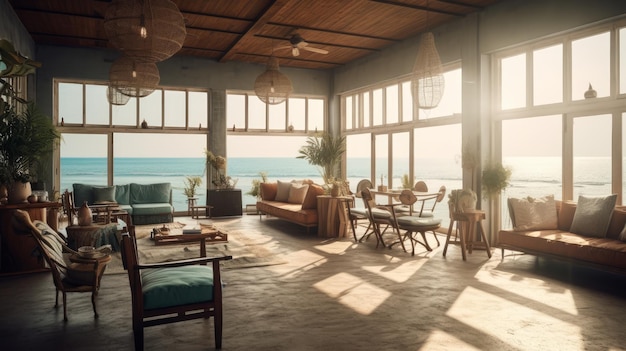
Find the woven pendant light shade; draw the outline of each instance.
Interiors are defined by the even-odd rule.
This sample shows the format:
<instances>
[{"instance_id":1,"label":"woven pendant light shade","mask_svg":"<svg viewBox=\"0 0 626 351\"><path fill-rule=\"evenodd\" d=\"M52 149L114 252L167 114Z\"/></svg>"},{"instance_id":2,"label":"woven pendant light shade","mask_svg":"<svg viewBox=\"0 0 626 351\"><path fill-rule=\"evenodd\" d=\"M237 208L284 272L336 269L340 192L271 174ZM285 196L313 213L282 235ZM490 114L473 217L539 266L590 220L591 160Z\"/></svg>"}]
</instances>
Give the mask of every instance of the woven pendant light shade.
<instances>
[{"instance_id":1,"label":"woven pendant light shade","mask_svg":"<svg viewBox=\"0 0 626 351\"><path fill-rule=\"evenodd\" d=\"M109 85L115 87L121 94L133 97L145 97L154 91L157 87L160 80L159 70L154 62L137 62L133 59L126 56L122 56L113 63L110 69L109 76Z\"/></svg>"},{"instance_id":2,"label":"woven pendant light shade","mask_svg":"<svg viewBox=\"0 0 626 351\"><path fill-rule=\"evenodd\" d=\"M257 77L254 87L255 93L260 100L267 104L279 104L286 100L292 92L293 88L290 79L284 74L279 71L278 59L272 56L268 62L266 71Z\"/></svg>"},{"instance_id":3,"label":"woven pendant light shade","mask_svg":"<svg viewBox=\"0 0 626 351\"><path fill-rule=\"evenodd\" d=\"M123 52L126 56L133 57L138 61L147 62L160 62L170 57L180 50L186 37L186 30L183 16L174 3L168 0L113 0L106 10L104 25L106 35L112 45Z\"/></svg>"},{"instance_id":4,"label":"woven pendant light shade","mask_svg":"<svg viewBox=\"0 0 626 351\"><path fill-rule=\"evenodd\" d=\"M107 87L107 101L113 105L120 105L118 106L125 105L130 100L130 96L125 95L121 93L117 87L111 85Z\"/></svg>"},{"instance_id":5,"label":"woven pendant light shade","mask_svg":"<svg viewBox=\"0 0 626 351\"><path fill-rule=\"evenodd\" d=\"M418 52L412 74L411 87L413 99L419 108L424 109L431 109L436 107L440 102L444 92L445 83L441 61L434 42L434 36L430 31L423 36L418 49Z\"/></svg>"}]
</instances>

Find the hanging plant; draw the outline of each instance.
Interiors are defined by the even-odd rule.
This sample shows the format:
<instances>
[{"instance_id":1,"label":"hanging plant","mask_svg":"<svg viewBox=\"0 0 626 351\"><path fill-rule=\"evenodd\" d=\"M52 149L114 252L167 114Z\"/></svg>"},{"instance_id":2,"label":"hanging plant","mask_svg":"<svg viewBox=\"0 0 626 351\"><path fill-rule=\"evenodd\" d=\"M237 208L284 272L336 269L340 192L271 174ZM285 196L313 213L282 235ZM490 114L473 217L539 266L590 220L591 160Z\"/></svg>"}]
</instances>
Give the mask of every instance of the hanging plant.
<instances>
[{"instance_id":1,"label":"hanging plant","mask_svg":"<svg viewBox=\"0 0 626 351\"><path fill-rule=\"evenodd\" d=\"M486 166L483 170L482 175L482 188L484 191L484 197L487 199L500 194L504 189L510 185L510 178L513 171L508 167L503 166L500 162Z\"/></svg>"}]
</instances>

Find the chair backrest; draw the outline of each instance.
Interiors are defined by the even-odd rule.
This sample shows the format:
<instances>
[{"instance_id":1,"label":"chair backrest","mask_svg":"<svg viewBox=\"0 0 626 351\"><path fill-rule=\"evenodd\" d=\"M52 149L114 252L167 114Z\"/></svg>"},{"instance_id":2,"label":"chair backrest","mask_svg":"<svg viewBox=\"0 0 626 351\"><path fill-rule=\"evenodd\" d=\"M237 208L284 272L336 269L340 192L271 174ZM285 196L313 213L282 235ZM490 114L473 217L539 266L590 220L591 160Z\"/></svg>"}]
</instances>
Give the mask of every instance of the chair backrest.
<instances>
[{"instance_id":1,"label":"chair backrest","mask_svg":"<svg viewBox=\"0 0 626 351\"><path fill-rule=\"evenodd\" d=\"M428 191L428 187L426 183L423 181L417 181L414 186L414 190L420 192L426 192Z\"/></svg>"},{"instance_id":2,"label":"chair backrest","mask_svg":"<svg viewBox=\"0 0 626 351\"><path fill-rule=\"evenodd\" d=\"M405 189L400 193L399 198L400 202L405 205L411 206L412 205L417 201L417 198L411 189Z\"/></svg>"},{"instance_id":3,"label":"chair backrest","mask_svg":"<svg viewBox=\"0 0 626 351\"><path fill-rule=\"evenodd\" d=\"M62 203L64 211L67 216L68 220L68 224L71 224L73 216L76 215L76 210L74 202L73 193L74 192L71 192L66 189L64 193L62 195Z\"/></svg>"},{"instance_id":4,"label":"chair backrest","mask_svg":"<svg viewBox=\"0 0 626 351\"><path fill-rule=\"evenodd\" d=\"M136 306L143 306L143 297L141 283L140 270L137 268L138 264L138 256L137 245L135 236L128 233L123 233L121 241L121 255L124 269L127 270L131 290L131 294L133 309ZM134 228L129 230L130 233L134 233ZM135 312L140 312L139 310Z\"/></svg>"},{"instance_id":5,"label":"chair backrest","mask_svg":"<svg viewBox=\"0 0 626 351\"><path fill-rule=\"evenodd\" d=\"M434 211L435 207L436 207L437 203L441 202L445 198L446 192L446 187L443 185L442 185L439 190L436 200L433 204L431 211Z\"/></svg>"},{"instance_id":6,"label":"chair backrest","mask_svg":"<svg viewBox=\"0 0 626 351\"><path fill-rule=\"evenodd\" d=\"M39 220L31 221L28 212L21 210L15 210L14 215L23 229L28 229L34 238L41 254L50 268L52 273L55 286L62 288L62 279L66 277L67 273L67 265L63 257L63 249L64 245L62 237L45 223Z\"/></svg>"},{"instance_id":7,"label":"chair backrest","mask_svg":"<svg viewBox=\"0 0 626 351\"><path fill-rule=\"evenodd\" d=\"M362 196L361 194L364 188L365 189L369 189L373 188L373 186L370 180L366 179L361 179L357 184L355 195L355 196L359 198Z\"/></svg>"}]
</instances>

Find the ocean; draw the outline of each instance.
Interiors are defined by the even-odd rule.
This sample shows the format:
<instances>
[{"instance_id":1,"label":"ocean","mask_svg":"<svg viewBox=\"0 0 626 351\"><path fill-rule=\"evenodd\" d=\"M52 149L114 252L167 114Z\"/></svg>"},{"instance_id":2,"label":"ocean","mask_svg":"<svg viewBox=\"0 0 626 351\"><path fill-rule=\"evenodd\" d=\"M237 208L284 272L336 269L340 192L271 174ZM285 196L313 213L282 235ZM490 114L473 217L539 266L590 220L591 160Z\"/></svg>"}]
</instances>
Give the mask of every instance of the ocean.
<instances>
[{"instance_id":1,"label":"ocean","mask_svg":"<svg viewBox=\"0 0 626 351\"><path fill-rule=\"evenodd\" d=\"M114 184L171 182L173 190L173 204L176 211L187 211L186 197L183 193L185 176L204 175L204 158L114 158ZM269 181L284 180L310 179L317 183L322 183L322 178L317 168L311 165L306 160L295 158L227 158L227 174L237 181L236 188L242 189L242 204L255 204L256 198L246 194L251 189L253 179L260 179L259 172L265 172L268 176ZM505 159L504 164L512 168L511 186L505 190L504 197L540 196L554 194L556 199L561 199L561 159L553 157L516 157ZM596 158L578 158L575 164L575 194L596 195L605 195L611 193L610 174L610 157L598 157ZM437 190L442 184L449 190L462 188L461 169L457 159L415 159L415 178L426 182L431 190ZM61 192L72 187L72 183L100 184L104 186L107 182L106 158L61 158ZM353 192L359 180L370 178L370 158L349 158L347 162L348 166L347 179ZM394 159L394 187L399 187L401 183L400 179L403 174L408 174L408 159ZM445 220L443 224L447 226L448 211L445 203L437 205L436 214ZM206 204L206 184L202 184L197 203ZM507 227L507 220L503 219L503 225ZM374 183L380 183L379 175ZM509 218L504 210L503 217Z\"/></svg>"}]
</instances>

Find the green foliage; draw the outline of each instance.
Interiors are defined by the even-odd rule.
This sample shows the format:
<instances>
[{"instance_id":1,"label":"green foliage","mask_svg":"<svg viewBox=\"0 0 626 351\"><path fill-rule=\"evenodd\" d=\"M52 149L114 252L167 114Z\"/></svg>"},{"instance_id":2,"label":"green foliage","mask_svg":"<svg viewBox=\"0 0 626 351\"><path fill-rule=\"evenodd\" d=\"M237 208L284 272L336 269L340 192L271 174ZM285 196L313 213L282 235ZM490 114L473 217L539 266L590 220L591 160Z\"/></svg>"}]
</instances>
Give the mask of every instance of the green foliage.
<instances>
[{"instance_id":1,"label":"green foliage","mask_svg":"<svg viewBox=\"0 0 626 351\"><path fill-rule=\"evenodd\" d=\"M253 179L252 181L252 185L251 189L245 194L253 196L259 199L261 195L260 190L260 184L263 183L267 182L268 178L266 172L259 172L259 176L260 175L262 179L261 180L257 179Z\"/></svg>"},{"instance_id":2,"label":"green foliage","mask_svg":"<svg viewBox=\"0 0 626 351\"><path fill-rule=\"evenodd\" d=\"M325 132L319 137L309 137L306 141L306 145L302 146L299 151L300 155L296 158L305 159L311 164L319 167L321 175L325 183L328 184L335 178L341 159L345 150L345 136L333 137L329 132Z\"/></svg>"},{"instance_id":3,"label":"green foliage","mask_svg":"<svg viewBox=\"0 0 626 351\"><path fill-rule=\"evenodd\" d=\"M484 197L489 198L500 194L502 190L503 190L510 185L509 181L512 173L512 171L509 167L505 167L500 163L496 163L487 166L483 169L482 176L482 187L484 191Z\"/></svg>"},{"instance_id":4,"label":"green foliage","mask_svg":"<svg viewBox=\"0 0 626 351\"><path fill-rule=\"evenodd\" d=\"M189 198L195 197L196 193L196 189L202 184L202 178L199 176L186 176L186 178L184 182L185 183L184 194L185 195Z\"/></svg>"},{"instance_id":5,"label":"green foliage","mask_svg":"<svg viewBox=\"0 0 626 351\"><path fill-rule=\"evenodd\" d=\"M33 103L28 103L25 112L17 113L15 107L4 103L0 116L0 182L7 183L14 181L20 181L25 182L30 181L35 174L38 164L46 160L57 145L60 138L60 134L53 124L51 118L42 113Z\"/></svg>"}]
</instances>

